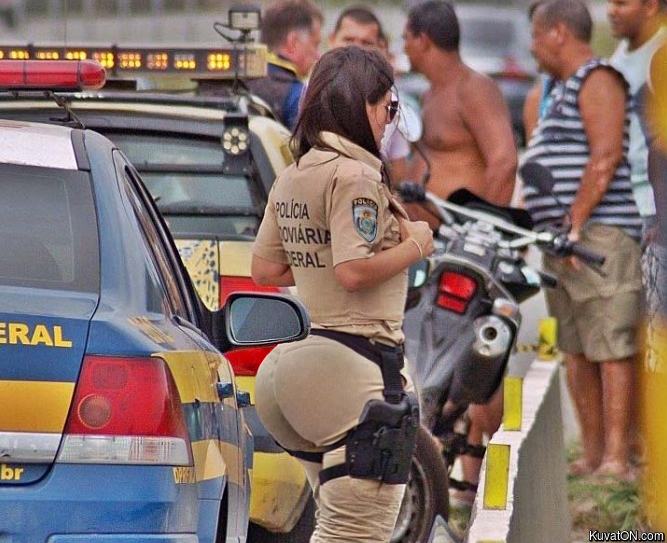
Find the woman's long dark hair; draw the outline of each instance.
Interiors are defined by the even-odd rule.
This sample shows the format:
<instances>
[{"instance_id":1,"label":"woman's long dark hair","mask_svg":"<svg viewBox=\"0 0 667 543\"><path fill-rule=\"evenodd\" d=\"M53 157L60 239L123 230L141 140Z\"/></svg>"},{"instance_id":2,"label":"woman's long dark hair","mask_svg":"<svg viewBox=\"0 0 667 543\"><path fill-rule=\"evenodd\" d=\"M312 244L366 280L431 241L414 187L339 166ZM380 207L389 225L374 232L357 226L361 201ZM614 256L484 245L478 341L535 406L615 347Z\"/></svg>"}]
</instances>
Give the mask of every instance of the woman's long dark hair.
<instances>
[{"instance_id":1,"label":"woman's long dark hair","mask_svg":"<svg viewBox=\"0 0 667 543\"><path fill-rule=\"evenodd\" d=\"M332 50L323 55L315 66L302 103L299 119L291 142L293 152L298 160L313 147L324 148L329 146L319 137L322 131L333 132L360 146L379 158L380 152L374 138L367 114L366 103L377 104L393 86L393 71L389 63L380 53L363 49L355 46L349 46Z\"/></svg>"}]
</instances>

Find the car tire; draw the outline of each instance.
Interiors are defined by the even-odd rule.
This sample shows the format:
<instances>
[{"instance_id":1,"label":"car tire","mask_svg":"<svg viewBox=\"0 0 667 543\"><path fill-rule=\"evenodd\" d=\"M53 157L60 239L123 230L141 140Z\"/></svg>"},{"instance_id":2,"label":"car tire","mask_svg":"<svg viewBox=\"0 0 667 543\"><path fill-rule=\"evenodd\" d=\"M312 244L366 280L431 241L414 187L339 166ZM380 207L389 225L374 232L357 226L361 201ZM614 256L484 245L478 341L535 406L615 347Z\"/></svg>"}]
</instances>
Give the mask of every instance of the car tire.
<instances>
[{"instance_id":1,"label":"car tire","mask_svg":"<svg viewBox=\"0 0 667 543\"><path fill-rule=\"evenodd\" d=\"M315 521L315 503L311 493L309 497L303 512L297 523L290 532L284 533L272 532L254 523L250 523L248 534L248 543L308 543L313 532Z\"/></svg>"},{"instance_id":2,"label":"car tire","mask_svg":"<svg viewBox=\"0 0 667 543\"><path fill-rule=\"evenodd\" d=\"M413 459L410 476L395 528L391 543L422 543L428 540L435 518L439 515L447 521L449 512L448 473L447 466L438 444L425 427L421 426L418 430L416 447Z\"/></svg>"}]
</instances>

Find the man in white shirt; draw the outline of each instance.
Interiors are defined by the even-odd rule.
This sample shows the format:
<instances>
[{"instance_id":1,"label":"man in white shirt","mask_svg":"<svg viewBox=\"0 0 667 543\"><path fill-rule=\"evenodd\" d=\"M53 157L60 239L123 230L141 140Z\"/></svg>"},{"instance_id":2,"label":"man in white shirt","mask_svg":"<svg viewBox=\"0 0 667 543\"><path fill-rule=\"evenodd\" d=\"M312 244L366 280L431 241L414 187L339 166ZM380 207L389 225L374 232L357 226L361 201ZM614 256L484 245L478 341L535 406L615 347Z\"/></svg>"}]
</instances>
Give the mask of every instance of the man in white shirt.
<instances>
[{"instance_id":1,"label":"man in white shirt","mask_svg":"<svg viewBox=\"0 0 667 543\"><path fill-rule=\"evenodd\" d=\"M656 202L653 189L649 181L648 154L647 141L640 122L642 95L645 89L650 70L652 58L658 49L667 42L667 28L662 26L663 16L667 11L667 0L607 0L607 13L614 36L622 40L610 60L611 64L623 75L627 83L633 106L630 129L630 143L628 157L631 170L631 179L634 198L643 222L642 243L642 278L646 303L644 315L648 323L660 304L660 292L663 287L659 283L659 278L664 277L664 272L660 272L662 265L660 257L664 252L656 243L657 228L656 213ZM636 419L631 430L632 440L631 448L637 452L639 446ZM648 348L645 363L654 358ZM651 336L650 326L647 335Z\"/></svg>"},{"instance_id":2,"label":"man in white shirt","mask_svg":"<svg viewBox=\"0 0 667 543\"><path fill-rule=\"evenodd\" d=\"M653 192L649 183L647 166L648 150L645 137L642 132L637 109L639 93L646 83L652 58L655 52L667 39L667 29L661 25L661 12L665 10L665 0L607 0L607 13L614 36L622 40L609 62L622 73L628 84L634 107L631 123L629 159L631 167L631 174L634 196L641 215L645 220L645 235L653 221L656 211Z\"/></svg>"}]
</instances>

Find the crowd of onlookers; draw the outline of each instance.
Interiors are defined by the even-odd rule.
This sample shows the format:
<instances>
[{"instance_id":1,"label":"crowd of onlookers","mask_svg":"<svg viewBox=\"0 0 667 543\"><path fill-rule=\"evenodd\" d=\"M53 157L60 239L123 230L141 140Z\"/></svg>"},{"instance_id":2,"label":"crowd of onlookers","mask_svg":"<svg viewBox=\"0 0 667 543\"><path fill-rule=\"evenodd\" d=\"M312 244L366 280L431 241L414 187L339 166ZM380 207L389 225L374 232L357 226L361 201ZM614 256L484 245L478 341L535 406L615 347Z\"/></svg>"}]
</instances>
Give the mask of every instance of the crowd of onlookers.
<instances>
[{"instance_id":1,"label":"crowd of onlookers","mask_svg":"<svg viewBox=\"0 0 667 543\"><path fill-rule=\"evenodd\" d=\"M542 0L533 3L526 15L532 29L531 51L542 74L525 102L524 115L527 146L522 161L535 161L549 169L554 179L553 194L544 194L527 179L523 179L523 201L537 226L565 225L571 238L607 257L601 273L584 266L576 258L560 259L545 257L544 266L559 278L559 286L547 293L549 309L559 320L559 345L565 356L569 387L581 425L584 455L570 467L573 473L607 475L628 479L634 477L633 456L639 452L640 442L637 428L635 371L639 362L642 317L659 311L667 261L666 239L656 226L666 207L665 134L659 132L665 121L664 96L656 91L667 70L666 0L607 0L607 11L613 34L621 41L611 59L598 58L590 44L594 22L583 0ZM467 67L459 53L460 28L453 4L440 0L413 2L403 30L404 49L413 70L425 75L431 88L421 99L423 134L419 144L432 166L429 189L443 198L462 186L497 204L508 205L513 195L518 161L508 109L494 80ZM275 0L263 13L262 38L271 52L268 77L249 83L252 91L267 101L286 126L293 128L299 119L299 105L309 71L319 58L323 13L308 0ZM376 49L388 56L388 39L377 16L366 7L352 7L341 13L328 40L330 47L356 46ZM391 128L386 131L383 151L392 182L421 178L426 164L417 153L412 154L405 138ZM499 427L503 402L499 391L486 406L471 406L469 441L475 444ZM463 462L466 478L475 483L480 461L470 458ZM436 226L435 218L424 209L411 204L409 213ZM654 371L659 364L650 348L643 362Z\"/></svg>"}]
</instances>

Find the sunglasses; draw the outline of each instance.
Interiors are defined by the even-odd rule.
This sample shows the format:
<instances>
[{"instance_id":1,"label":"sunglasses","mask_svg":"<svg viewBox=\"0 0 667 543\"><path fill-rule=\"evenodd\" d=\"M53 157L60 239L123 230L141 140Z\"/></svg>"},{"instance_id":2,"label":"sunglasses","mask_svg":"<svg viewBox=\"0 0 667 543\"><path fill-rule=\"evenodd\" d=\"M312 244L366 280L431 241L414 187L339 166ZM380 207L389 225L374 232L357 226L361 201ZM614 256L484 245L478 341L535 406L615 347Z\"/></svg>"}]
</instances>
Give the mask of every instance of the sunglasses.
<instances>
[{"instance_id":1,"label":"sunglasses","mask_svg":"<svg viewBox=\"0 0 667 543\"><path fill-rule=\"evenodd\" d=\"M399 110L399 101L397 100L391 100L389 104L385 105L385 109L387 110L388 118L388 122L392 122L396 116Z\"/></svg>"}]
</instances>

